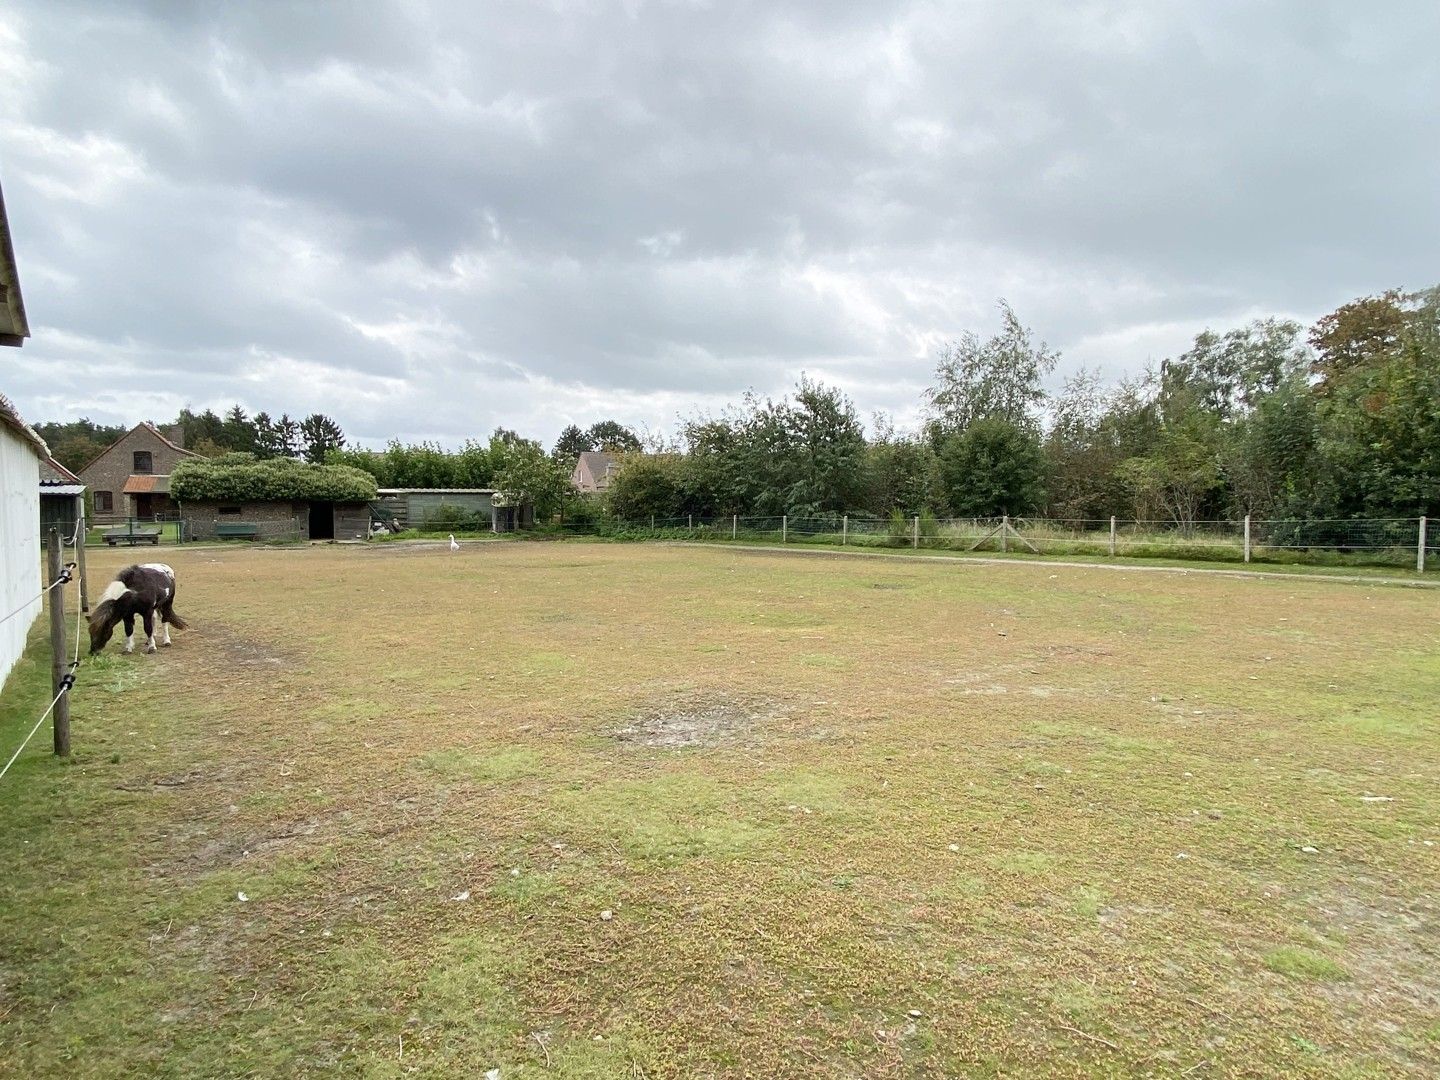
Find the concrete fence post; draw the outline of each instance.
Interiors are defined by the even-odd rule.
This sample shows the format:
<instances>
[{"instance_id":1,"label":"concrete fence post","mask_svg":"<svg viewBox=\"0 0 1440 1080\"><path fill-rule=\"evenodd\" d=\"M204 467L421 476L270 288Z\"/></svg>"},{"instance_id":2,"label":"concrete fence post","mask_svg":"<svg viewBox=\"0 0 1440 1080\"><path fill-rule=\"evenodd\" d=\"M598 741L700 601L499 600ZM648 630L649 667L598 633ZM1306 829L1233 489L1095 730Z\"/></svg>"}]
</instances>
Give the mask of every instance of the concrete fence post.
<instances>
[{"instance_id":1,"label":"concrete fence post","mask_svg":"<svg viewBox=\"0 0 1440 1080\"><path fill-rule=\"evenodd\" d=\"M732 540L736 540L738 533L738 514L732 514Z\"/></svg>"},{"instance_id":2,"label":"concrete fence post","mask_svg":"<svg viewBox=\"0 0 1440 1080\"><path fill-rule=\"evenodd\" d=\"M848 515L842 516L842 546L845 546L848 542Z\"/></svg>"},{"instance_id":3,"label":"concrete fence post","mask_svg":"<svg viewBox=\"0 0 1440 1080\"><path fill-rule=\"evenodd\" d=\"M788 541L788 515L782 515L782 544Z\"/></svg>"},{"instance_id":4,"label":"concrete fence post","mask_svg":"<svg viewBox=\"0 0 1440 1080\"><path fill-rule=\"evenodd\" d=\"M1008 514L1002 516L1002 526L1000 534L1002 553L1008 553L1008 546L1010 527Z\"/></svg>"},{"instance_id":5,"label":"concrete fence post","mask_svg":"<svg viewBox=\"0 0 1440 1080\"><path fill-rule=\"evenodd\" d=\"M1425 569L1427 538L1427 517L1422 515L1419 520L1417 552L1417 571L1423 573Z\"/></svg>"},{"instance_id":6,"label":"concrete fence post","mask_svg":"<svg viewBox=\"0 0 1440 1080\"><path fill-rule=\"evenodd\" d=\"M912 520L912 547L918 550L919 542L919 518L916 514Z\"/></svg>"},{"instance_id":7,"label":"concrete fence post","mask_svg":"<svg viewBox=\"0 0 1440 1080\"><path fill-rule=\"evenodd\" d=\"M1247 514L1244 519L1244 553L1243 558L1244 562L1248 564L1251 560L1251 515Z\"/></svg>"},{"instance_id":8,"label":"concrete fence post","mask_svg":"<svg viewBox=\"0 0 1440 1080\"><path fill-rule=\"evenodd\" d=\"M687 529L694 529L693 513L687 515Z\"/></svg>"},{"instance_id":9,"label":"concrete fence post","mask_svg":"<svg viewBox=\"0 0 1440 1080\"><path fill-rule=\"evenodd\" d=\"M1115 556L1117 548L1117 533L1116 518L1112 515L1110 519L1109 546L1109 552L1110 556Z\"/></svg>"},{"instance_id":10,"label":"concrete fence post","mask_svg":"<svg viewBox=\"0 0 1440 1080\"><path fill-rule=\"evenodd\" d=\"M653 513L650 517L650 528L653 533L655 526L655 516Z\"/></svg>"}]
</instances>

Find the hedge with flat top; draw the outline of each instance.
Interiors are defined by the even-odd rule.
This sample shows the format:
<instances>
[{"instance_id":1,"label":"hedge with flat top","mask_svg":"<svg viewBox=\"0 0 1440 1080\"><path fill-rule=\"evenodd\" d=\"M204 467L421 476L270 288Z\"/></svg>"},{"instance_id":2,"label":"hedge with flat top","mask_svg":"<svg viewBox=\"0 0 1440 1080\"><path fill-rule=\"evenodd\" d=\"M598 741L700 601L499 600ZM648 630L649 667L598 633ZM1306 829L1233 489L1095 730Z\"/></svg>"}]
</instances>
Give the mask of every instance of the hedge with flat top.
<instances>
[{"instance_id":1,"label":"hedge with flat top","mask_svg":"<svg viewBox=\"0 0 1440 1080\"><path fill-rule=\"evenodd\" d=\"M353 467L334 465L316 465L285 458L256 460L246 455L229 455L221 459L187 460L177 465L171 474L170 491L173 498L182 502L207 501L242 502L280 500L367 502L376 498L377 484L371 475Z\"/></svg>"}]
</instances>

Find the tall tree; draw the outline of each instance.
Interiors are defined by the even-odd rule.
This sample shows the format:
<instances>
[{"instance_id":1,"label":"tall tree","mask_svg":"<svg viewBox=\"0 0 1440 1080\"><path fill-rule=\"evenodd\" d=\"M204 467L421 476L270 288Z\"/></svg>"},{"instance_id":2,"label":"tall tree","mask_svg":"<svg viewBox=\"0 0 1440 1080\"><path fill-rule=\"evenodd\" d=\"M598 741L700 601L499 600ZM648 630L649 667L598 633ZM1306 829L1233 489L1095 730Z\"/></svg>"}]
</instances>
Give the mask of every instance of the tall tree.
<instances>
[{"instance_id":1,"label":"tall tree","mask_svg":"<svg viewBox=\"0 0 1440 1080\"><path fill-rule=\"evenodd\" d=\"M786 496L787 508L798 514L839 513L858 508L863 500L865 439L863 429L852 403L841 391L802 377L785 418L793 429L795 475Z\"/></svg>"},{"instance_id":2,"label":"tall tree","mask_svg":"<svg viewBox=\"0 0 1440 1080\"><path fill-rule=\"evenodd\" d=\"M998 419L1020 427L1039 428L1039 408L1045 400L1043 380L1054 368L1060 357L1043 342L1037 342L1031 330L1025 327L1006 300L998 301L1002 317L1002 331L983 342L976 334L967 331L961 338L942 347L935 374L936 382L926 393L937 436L959 432L982 419Z\"/></svg>"},{"instance_id":3,"label":"tall tree","mask_svg":"<svg viewBox=\"0 0 1440 1080\"><path fill-rule=\"evenodd\" d=\"M641 441L633 430L613 420L603 420L592 425L585 434L591 444L588 448L624 453L635 453L642 449Z\"/></svg>"},{"instance_id":4,"label":"tall tree","mask_svg":"<svg viewBox=\"0 0 1440 1080\"><path fill-rule=\"evenodd\" d=\"M548 522L563 509L567 501L573 494L570 478L570 469L553 457L544 453L539 444L526 439L509 447L504 460L495 477L495 488L511 503L533 503L537 522Z\"/></svg>"},{"instance_id":5,"label":"tall tree","mask_svg":"<svg viewBox=\"0 0 1440 1080\"><path fill-rule=\"evenodd\" d=\"M552 453L556 460L567 462L573 467L580 454L597 449L596 440L589 434L572 423L562 431L555 444Z\"/></svg>"},{"instance_id":6,"label":"tall tree","mask_svg":"<svg viewBox=\"0 0 1440 1080\"><path fill-rule=\"evenodd\" d=\"M303 455L306 460L313 463L323 463L330 451L341 449L345 444L344 434L338 423L327 415L315 413L305 418L299 425L299 434L303 442Z\"/></svg>"},{"instance_id":7,"label":"tall tree","mask_svg":"<svg viewBox=\"0 0 1440 1080\"><path fill-rule=\"evenodd\" d=\"M276 456L293 458L298 456L300 451L300 425L286 413L282 413L281 417L274 423L274 443L276 450Z\"/></svg>"},{"instance_id":8,"label":"tall tree","mask_svg":"<svg viewBox=\"0 0 1440 1080\"><path fill-rule=\"evenodd\" d=\"M1320 318L1310 332L1309 341L1316 351L1313 369L1323 393L1349 372L1387 354L1395 348L1410 317L1409 307L1416 296L1393 287L1380 295L1361 297L1342 305L1334 311Z\"/></svg>"},{"instance_id":9,"label":"tall tree","mask_svg":"<svg viewBox=\"0 0 1440 1080\"><path fill-rule=\"evenodd\" d=\"M235 452L255 453L257 449L257 433L256 426L241 405L237 403L224 415L222 431L224 438L224 444L228 450Z\"/></svg>"}]
</instances>

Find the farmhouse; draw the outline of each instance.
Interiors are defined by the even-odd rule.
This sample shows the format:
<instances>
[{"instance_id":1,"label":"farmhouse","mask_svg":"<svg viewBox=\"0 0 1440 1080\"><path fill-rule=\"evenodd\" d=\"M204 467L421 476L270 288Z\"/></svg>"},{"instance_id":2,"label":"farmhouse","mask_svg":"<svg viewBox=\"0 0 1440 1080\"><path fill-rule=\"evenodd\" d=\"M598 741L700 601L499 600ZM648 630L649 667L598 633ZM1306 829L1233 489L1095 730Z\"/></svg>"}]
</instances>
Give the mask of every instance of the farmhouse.
<instances>
[{"instance_id":1,"label":"farmhouse","mask_svg":"<svg viewBox=\"0 0 1440 1080\"><path fill-rule=\"evenodd\" d=\"M40 464L50 456L47 447L4 396L0 394L0 617L10 616L0 623L0 684L23 652L30 625L41 610L40 541L35 527L39 512ZM0 194L0 345L18 347L29 334L3 199Z\"/></svg>"},{"instance_id":2,"label":"farmhouse","mask_svg":"<svg viewBox=\"0 0 1440 1080\"><path fill-rule=\"evenodd\" d=\"M395 519L402 528L429 529L437 531L485 529L495 532L507 532L530 527L534 524L534 508L532 503L517 505L502 493L490 488L388 488L379 490L376 507L380 518L387 522Z\"/></svg>"},{"instance_id":3,"label":"farmhouse","mask_svg":"<svg viewBox=\"0 0 1440 1080\"><path fill-rule=\"evenodd\" d=\"M368 537L371 518L370 504L376 493L375 480L363 471L343 466L305 464L291 459L255 460L249 455L238 454L212 460L198 459L181 463L171 478L171 491L178 504L185 539L356 540Z\"/></svg>"},{"instance_id":4,"label":"farmhouse","mask_svg":"<svg viewBox=\"0 0 1440 1080\"><path fill-rule=\"evenodd\" d=\"M137 425L79 471L80 481L90 489L94 523L111 524L133 518L150 520L173 515L174 509L169 490L169 477L176 465L199 456L182 447L183 436L177 427L164 434L148 420Z\"/></svg>"},{"instance_id":5,"label":"farmhouse","mask_svg":"<svg viewBox=\"0 0 1440 1080\"><path fill-rule=\"evenodd\" d=\"M576 490L583 494L591 494L605 491L609 486L614 475L619 469L621 462L619 455L608 451L587 451L580 453L571 477L572 483Z\"/></svg>"}]
</instances>

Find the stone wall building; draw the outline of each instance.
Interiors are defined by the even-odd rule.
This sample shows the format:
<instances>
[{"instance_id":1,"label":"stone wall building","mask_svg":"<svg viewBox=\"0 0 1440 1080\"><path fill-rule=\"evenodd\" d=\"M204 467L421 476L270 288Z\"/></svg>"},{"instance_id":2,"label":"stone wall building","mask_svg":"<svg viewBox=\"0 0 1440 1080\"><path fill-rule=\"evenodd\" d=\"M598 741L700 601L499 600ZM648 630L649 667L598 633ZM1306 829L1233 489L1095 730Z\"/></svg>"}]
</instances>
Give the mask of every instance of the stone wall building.
<instances>
[{"instance_id":1,"label":"stone wall building","mask_svg":"<svg viewBox=\"0 0 1440 1080\"><path fill-rule=\"evenodd\" d=\"M260 540L364 540L369 536L371 516L368 502L346 502L283 500L226 501L186 501L179 506L186 541L245 537Z\"/></svg>"},{"instance_id":2,"label":"stone wall building","mask_svg":"<svg viewBox=\"0 0 1440 1080\"><path fill-rule=\"evenodd\" d=\"M93 524L113 524L131 518L151 519L173 515L175 508L168 494L168 475L180 461L197 456L178 443L178 429L164 435L153 423L142 422L114 443L78 472L80 479L89 489L92 512L90 517Z\"/></svg>"}]
</instances>

